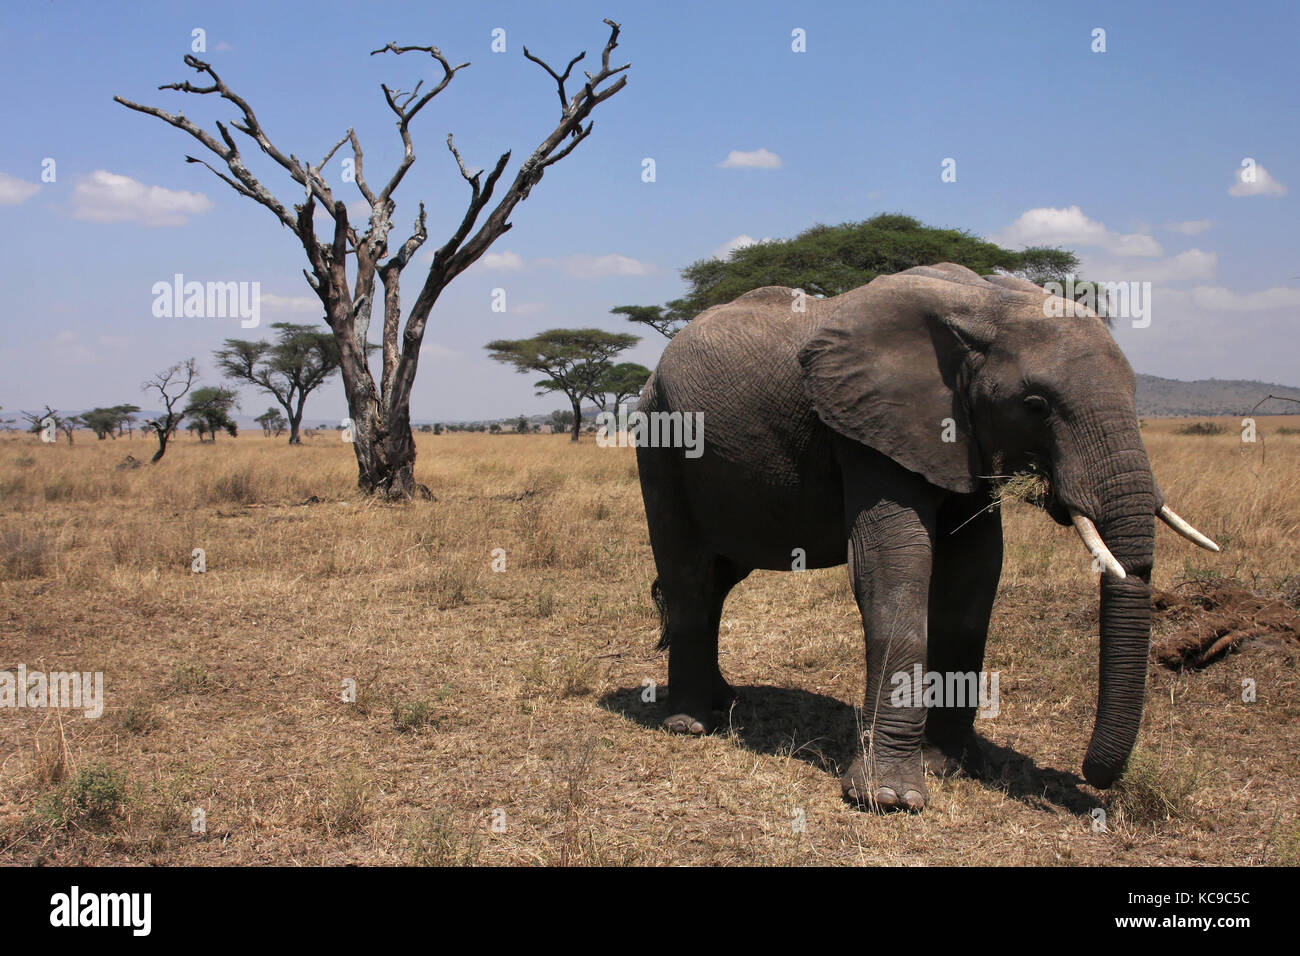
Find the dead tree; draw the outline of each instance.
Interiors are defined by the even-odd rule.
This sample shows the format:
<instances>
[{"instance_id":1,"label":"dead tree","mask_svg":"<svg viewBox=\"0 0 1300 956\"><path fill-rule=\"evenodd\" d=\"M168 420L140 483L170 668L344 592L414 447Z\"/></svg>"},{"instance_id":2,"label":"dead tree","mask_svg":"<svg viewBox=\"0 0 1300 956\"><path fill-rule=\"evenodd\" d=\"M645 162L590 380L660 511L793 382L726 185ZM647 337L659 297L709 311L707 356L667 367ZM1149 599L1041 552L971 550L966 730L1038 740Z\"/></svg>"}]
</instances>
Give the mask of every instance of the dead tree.
<instances>
[{"instance_id":1,"label":"dead tree","mask_svg":"<svg viewBox=\"0 0 1300 956\"><path fill-rule=\"evenodd\" d=\"M188 133L224 163L228 173L190 155L186 162L200 163L240 194L265 206L296 235L311 267L302 271L325 307L326 319L340 348L342 376L352 419L360 489L401 499L428 490L414 481L415 446L410 422L409 403L427 319L442 290L511 228L510 215L542 177L546 169L569 154L592 132L591 111L625 87L628 65L610 66L621 27L607 18L610 34L602 52L600 65L570 98L565 88L572 70L586 55L580 52L560 74L524 48L524 57L541 66L556 84L563 111L557 124L521 165L501 198L479 225L512 154L504 152L489 172L469 170L448 133L447 147L470 191L467 207L453 234L435 251L429 270L403 325L400 292L401 273L428 237L425 208L421 201L411 234L393 250L388 242L396 205L393 195L416 158L409 127L414 118L468 63L452 66L436 46L398 46L394 41L370 54L425 52L441 67L441 76L422 94L423 80L408 93L380 85L400 135L404 155L387 181L376 191L364 176L362 143L350 128L314 167L275 146L247 102L218 77L210 65L188 54L184 63L207 77L207 84L171 83L158 88L200 95L215 94L234 105L241 115L228 125L248 137L302 189L303 200L291 208L275 196L248 170L236 141L225 124L216 122L217 138L184 116L114 97L129 109L154 116ZM351 147L355 184L371 209L363 232L350 223L344 201L336 199L321 170L346 143ZM366 345L376 293L376 278L382 286L382 374L376 384L366 361ZM313 216L318 202L334 222L328 242L316 238Z\"/></svg>"},{"instance_id":2,"label":"dead tree","mask_svg":"<svg viewBox=\"0 0 1300 956\"><path fill-rule=\"evenodd\" d=\"M184 412L175 408L189 391L198 377L196 361L192 358L167 369L142 384L142 391L156 391L163 403L164 409L160 418L146 420L141 429L153 431L158 438L159 448L151 459L151 464L156 463L164 456L168 442L174 434L184 417Z\"/></svg>"}]
</instances>

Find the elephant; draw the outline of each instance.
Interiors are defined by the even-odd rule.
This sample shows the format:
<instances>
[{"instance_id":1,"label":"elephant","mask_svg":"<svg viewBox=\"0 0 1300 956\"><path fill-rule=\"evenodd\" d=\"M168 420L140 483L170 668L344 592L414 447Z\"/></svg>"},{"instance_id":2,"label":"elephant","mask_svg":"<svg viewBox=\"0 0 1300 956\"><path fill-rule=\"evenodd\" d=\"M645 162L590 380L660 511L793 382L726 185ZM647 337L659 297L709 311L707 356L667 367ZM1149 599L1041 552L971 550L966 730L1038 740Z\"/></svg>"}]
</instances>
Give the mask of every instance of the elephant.
<instances>
[{"instance_id":1,"label":"elephant","mask_svg":"<svg viewBox=\"0 0 1300 956\"><path fill-rule=\"evenodd\" d=\"M637 407L652 422L658 413L702 414L703 444L692 458L667 442L635 442L647 524L657 575L652 588L669 657L665 727L674 733L705 734L736 697L718 666L718 634L724 601L733 587L755 569L786 571L847 565L863 625L867 674L860 749L840 781L844 798L864 809L921 811L929 801L924 769L980 774L984 768L972 700L955 707L893 698L896 675L922 671L944 675L982 672L987 632L1002 565L1001 517L991 502L999 478L1030 471L1047 483L1040 504L1059 525L1075 527L1100 572L1100 669L1095 721L1082 769L1087 783L1104 790L1121 775L1136 741L1143 708L1151 619L1150 581L1156 517L1207 550L1220 549L1167 506L1148 462L1135 411L1135 375L1105 325L1093 312L1071 301L1049 318L1048 291L1026 280L943 263L880 276L853 291L820 300L785 287L763 287L699 314L669 341Z\"/></svg>"}]
</instances>

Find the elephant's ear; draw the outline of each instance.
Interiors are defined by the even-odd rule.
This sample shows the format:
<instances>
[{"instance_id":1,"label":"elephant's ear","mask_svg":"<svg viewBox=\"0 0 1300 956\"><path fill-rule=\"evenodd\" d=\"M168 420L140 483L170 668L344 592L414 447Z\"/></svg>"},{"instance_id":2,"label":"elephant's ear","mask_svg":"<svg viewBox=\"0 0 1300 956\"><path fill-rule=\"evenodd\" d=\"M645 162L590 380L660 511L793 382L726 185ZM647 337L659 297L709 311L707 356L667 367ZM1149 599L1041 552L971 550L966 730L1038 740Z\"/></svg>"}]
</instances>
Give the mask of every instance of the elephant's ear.
<instances>
[{"instance_id":1,"label":"elephant's ear","mask_svg":"<svg viewBox=\"0 0 1300 956\"><path fill-rule=\"evenodd\" d=\"M836 298L822 321L799 351L805 391L822 421L836 431L881 452L940 487L963 494L975 490L980 467L979 451L968 421L964 389L972 365L993 340L999 291L924 275L881 276L864 287Z\"/></svg>"}]
</instances>

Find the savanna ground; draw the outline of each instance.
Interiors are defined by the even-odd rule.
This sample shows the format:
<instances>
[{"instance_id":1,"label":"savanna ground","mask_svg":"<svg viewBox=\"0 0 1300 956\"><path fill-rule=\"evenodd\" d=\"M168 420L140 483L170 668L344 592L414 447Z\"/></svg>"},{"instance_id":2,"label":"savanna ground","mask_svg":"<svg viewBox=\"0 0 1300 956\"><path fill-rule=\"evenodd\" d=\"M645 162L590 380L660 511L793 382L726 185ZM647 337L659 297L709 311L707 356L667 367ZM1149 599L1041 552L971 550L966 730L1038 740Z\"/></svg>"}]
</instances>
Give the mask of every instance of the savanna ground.
<instances>
[{"instance_id":1,"label":"savanna ground","mask_svg":"<svg viewBox=\"0 0 1300 956\"><path fill-rule=\"evenodd\" d=\"M1203 593L1245 595L1241 641L1203 669L1168 670L1153 657L1140 748L1120 789L1099 794L1077 775L1093 721L1096 686L1096 579L1077 537L1026 505L1006 502L1007 554L986 667L1000 672L1001 714L979 723L999 770L990 781L928 778L933 803L923 815L870 815L843 804L837 777L851 758L864 669L860 624L843 568L797 574L755 573L732 593L722 625L722 670L743 694L727 729L700 740L666 734L641 682L667 680L649 588L653 575L633 452L555 436L419 435L418 473L438 500L387 506L357 495L352 448L325 432L295 449L256 434L204 444L181 438L158 466L115 469L127 453L147 459L152 443L78 436L74 448L13 434L0 443L0 669L104 671L106 708L98 720L70 711L0 709L0 860L11 863L308 864L369 863L588 864L1298 864L1297 635L1293 632L1300 566L1300 419L1260 418L1265 446L1242 444L1235 421L1219 436L1177 435L1174 420L1151 421L1144 435L1169 503L1225 546L1220 556L1197 550L1158 525L1156 587L1191 599L1156 625L1160 641L1218 629ZM1280 629L1251 629L1260 606L1282 621ZM191 571L193 548L205 549L206 573ZM191 832L194 809L206 813L206 831ZM344 680L356 681L356 702L342 701ZM491 570L495 548L505 549L505 571ZM1106 831L1093 828L1095 808L1106 810ZM1247 677L1258 697L1241 699Z\"/></svg>"}]
</instances>

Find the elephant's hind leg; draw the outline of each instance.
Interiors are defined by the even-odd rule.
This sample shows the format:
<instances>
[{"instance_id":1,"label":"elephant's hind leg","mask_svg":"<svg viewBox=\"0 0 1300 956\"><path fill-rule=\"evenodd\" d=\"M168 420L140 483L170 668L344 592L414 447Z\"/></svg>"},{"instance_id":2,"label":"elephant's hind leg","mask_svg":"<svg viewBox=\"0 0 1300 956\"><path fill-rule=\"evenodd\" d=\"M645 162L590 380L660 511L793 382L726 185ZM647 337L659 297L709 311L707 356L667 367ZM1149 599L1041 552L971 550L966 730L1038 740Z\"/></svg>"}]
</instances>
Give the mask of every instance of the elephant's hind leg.
<instances>
[{"instance_id":1,"label":"elephant's hind leg","mask_svg":"<svg viewBox=\"0 0 1300 956\"><path fill-rule=\"evenodd\" d=\"M664 638L669 654L668 716L664 721L665 728L677 733L702 734L711 729L713 712L727 709L736 696L721 674L718 662L718 631L723 603L731 588L749 572L724 558L709 554L675 562L662 573L658 582L664 616Z\"/></svg>"}]
</instances>

